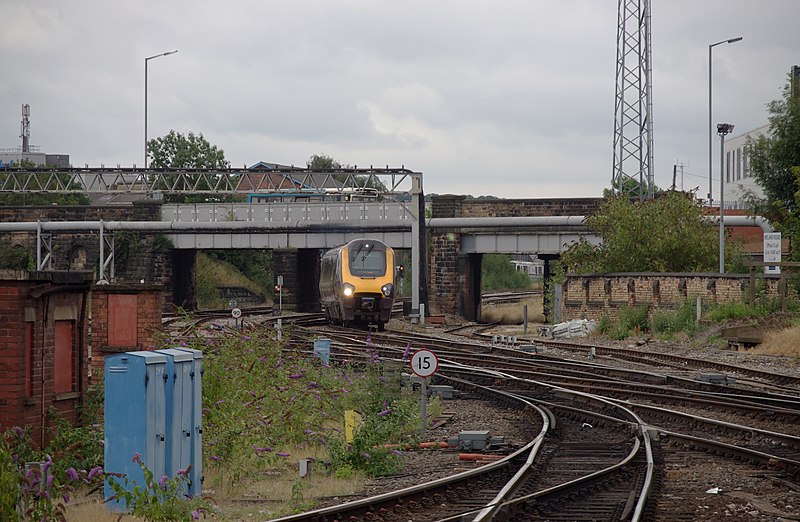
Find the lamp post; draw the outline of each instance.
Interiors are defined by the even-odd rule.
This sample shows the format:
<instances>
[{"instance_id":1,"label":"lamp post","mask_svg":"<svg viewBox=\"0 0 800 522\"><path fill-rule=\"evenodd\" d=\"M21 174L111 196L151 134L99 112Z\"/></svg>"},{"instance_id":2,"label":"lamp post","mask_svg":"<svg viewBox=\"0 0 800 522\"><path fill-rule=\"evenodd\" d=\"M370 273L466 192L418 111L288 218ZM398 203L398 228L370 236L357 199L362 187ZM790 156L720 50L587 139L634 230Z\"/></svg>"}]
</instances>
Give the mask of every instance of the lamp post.
<instances>
[{"instance_id":1,"label":"lamp post","mask_svg":"<svg viewBox=\"0 0 800 522\"><path fill-rule=\"evenodd\" d=\"M708 56L708 84L709 88L708 95L708 160L709 182L709 188L708 197L709 207L712 203L712 142L713 138L712 119L712 51L713 47L723 44L728 44L737 42L742 40L742 37L738 37L730 39L717 42L709 45Z\"/></svg>"},{"instance_id":2,"label":"lamp post","mask_svg":"<svg viewBox=\"0 0 800 522\"><path fill-rule=\"evenodd\" d=\"M723 221L724 217L724 164L725 152L724 150L725 136L733 131L735 125L726 123L717 124L717 131L721 138L720 171L720 206L719 229L719 273L724 275L724 225Z\"/></svg>"},{"instance_id":3,"label":"lamp post","mask_svg":"<svg viewBox=\"0 0 800 522\"><path fill-rule=\"evenodd\" d=\"M147 170L148 162L148 144L147 146L148 138L148 62L153 59L164 56L170 55L178 52L178 50L173 50L144 58L144 80L145 84L144 89L144 166Z\"/></svg>"}]
</instances>

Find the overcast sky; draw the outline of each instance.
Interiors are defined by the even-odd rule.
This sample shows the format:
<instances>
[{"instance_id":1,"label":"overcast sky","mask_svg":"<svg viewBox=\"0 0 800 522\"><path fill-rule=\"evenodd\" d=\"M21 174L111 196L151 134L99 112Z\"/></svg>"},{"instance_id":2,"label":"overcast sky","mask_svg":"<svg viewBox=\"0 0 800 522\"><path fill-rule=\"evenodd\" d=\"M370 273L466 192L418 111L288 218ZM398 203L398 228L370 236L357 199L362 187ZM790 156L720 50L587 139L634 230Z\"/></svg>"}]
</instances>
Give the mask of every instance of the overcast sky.
<instances>
[{"instance_id":1,"label":"overcast sky","mask_svg":"<svg viewBox=\"0 0 800 522\"><path fill-rule=\"evenodd\" d=\"M528 198L599 196L611 179L618 0L505 0L501 1L233 0L73 0L0 0L2 23L0 34L0 148L20 146L21 104L31 104L31 142L44 152L69 154L74 166L144 165L144 58L177 48L179 53L149 61L148 133L151 139L175 131L202 133L236 167L263 161L304 166L311 154L326 154L347 165L401 167L422 172L425 192ZM737 134L767 124L766 103L780 97L790 66L800 63L799 0L652 0L652 44L655 180L661 188L671 185L673 164L684 164L684 189L698 188L704 198L708 185L708 44L742 35L743 41L713 48L714 122L734 122ZM714 159L720 145L715 134Z\"/></svg>"}]
</instances>

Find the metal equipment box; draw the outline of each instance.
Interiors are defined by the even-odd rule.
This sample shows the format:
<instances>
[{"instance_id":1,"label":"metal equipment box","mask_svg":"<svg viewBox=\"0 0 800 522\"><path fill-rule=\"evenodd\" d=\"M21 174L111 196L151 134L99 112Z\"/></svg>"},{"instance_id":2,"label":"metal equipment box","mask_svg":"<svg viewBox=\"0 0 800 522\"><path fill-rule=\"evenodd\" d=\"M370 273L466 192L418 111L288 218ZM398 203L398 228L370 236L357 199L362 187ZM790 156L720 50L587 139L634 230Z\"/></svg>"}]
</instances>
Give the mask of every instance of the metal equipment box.
<instances>
[{"instance_id":1,"label":"metal equipment box","mask_svg":"<svg viewBox=\"0 0 800 522\"><path fill-rule=\"evenodd\" d=\"M165 454L166 464L166 475L172 479L179 471L187 469L191 465L192 443L192 421L193 391L191 375L194 360L192 354L183 350L171 349L165 349L154 352L166 355L166 377L165 401L166 427L167 441Z\"/></svg>"},{"instance_id":2,"label":"metal equipment box","mask_svg":"<svg viewBox=\"0 0 800 522\"><path fill-rule=\"evenodd\" d=\"M191 454L190 459L191 469L189 473L189 496L201 495L203 478L202 469L202 397L203 354L200 350L189 348L175 348L178 350L190 353L193 357L190 375L192 390L191 429Z\"/></svg>"},{"instance_id":3,"label":"metal equipment box","mask_svg":"<svg viewBox=\"0 0 800 522\"><path fill-rule=\"evenodd\" d=\"M156 352L138 351L106 356L104 360L104 456L106 477L110 473L125 474L130 482L129 489L133 491L133 482L145 488L143 471L134 460L136 454L140 454L142 463L152 472L154 477L165 475L166 427L165 407L166 367L167 356ZM117 501L111 501L107 504L112 511L125 511L125 505ZM106 499L113 497L114 493L106 479L103 493Z\"/></svg>"}]
</instances>

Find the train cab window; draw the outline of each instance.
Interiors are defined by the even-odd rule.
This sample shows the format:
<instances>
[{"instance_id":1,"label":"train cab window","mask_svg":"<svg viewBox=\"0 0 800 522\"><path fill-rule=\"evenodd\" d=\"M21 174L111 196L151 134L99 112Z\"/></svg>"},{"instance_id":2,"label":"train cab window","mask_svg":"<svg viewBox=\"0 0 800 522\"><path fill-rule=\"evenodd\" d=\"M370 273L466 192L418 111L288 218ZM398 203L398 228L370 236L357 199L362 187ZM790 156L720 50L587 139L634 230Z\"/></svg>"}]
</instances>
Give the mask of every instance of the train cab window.
<instances>
[{"instance_id":1,"label":"train cab window","mask_svg":"<svg viewBox=\"0 0 800 522\"><path fill-rule=\"evenodd\" d=\"M349 251L349 267L352 275L362 277L377 277L386 274L386 253L385 249L382 245L369 242L364 242Z\"/></svg>"}]
</instances>

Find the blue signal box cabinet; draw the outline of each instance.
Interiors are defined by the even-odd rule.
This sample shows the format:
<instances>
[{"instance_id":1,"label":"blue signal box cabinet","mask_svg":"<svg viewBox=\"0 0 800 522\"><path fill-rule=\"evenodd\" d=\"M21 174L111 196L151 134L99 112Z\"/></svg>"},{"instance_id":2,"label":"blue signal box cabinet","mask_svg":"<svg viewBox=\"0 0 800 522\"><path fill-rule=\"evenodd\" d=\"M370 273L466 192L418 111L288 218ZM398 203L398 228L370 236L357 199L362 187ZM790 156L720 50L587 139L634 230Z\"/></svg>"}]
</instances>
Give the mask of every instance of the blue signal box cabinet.
<instances>
[{"instance_id":1,"label":"blue signal box cabinet","mask_svg":"<svg viewBox=\"0 0 800 522\"><path fill-rule=\"evenodd\" d=\"M166 465L166 475L174 478L179 471L187 469L191 463L192 445L194 441L192 437L192 423L193 389L191 375L194 360L192 354L185 351L174 349L163 349L155 352L166 356L166 376L165 403L167 444L165 453ZM185 493L192 494L189 490Z\"/></svg>"},{"instance_id":2,"label":"blue signal box cabinet","mask_svg":"<svg viewBox=\"0 0 800 522\"><path fill-rule=\"evenodd\" d=\"M140 454L142 461L155 477L160 477L166 473L166 371L167 355L155 352L139 351L106 356L104 360L104 445L105 473L124 473L129 479L144 487L143 472L137 463L133 461L135 454ZM126 507L123 502L111 501L108 505L110 510L123 511ZM106 479L104 494L106 499L112 498L114 493ZM134 489L131 481L129 489Z\"/></svg>"},{"instance_id":3,"label":"blue signal box cabinet","mask_svg":"<svg viewBox=\"0 0 800 522\"><path fill-rule=\"evenodd\" d=\"M202 484L203 480L202 469L202 381L203 370L202 363L203 356L200 350L189 348L176 348L176 350L184 351L191 354L193 358L193 363L190 375L193 390L192 395L193 407L192 405L191 425L192 429L191 438L191 455L190 459L191 469L189 475L189 494L193 496L202 494Z\"/></svg>"}]
</instances>

